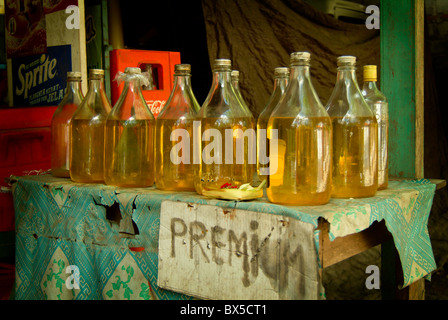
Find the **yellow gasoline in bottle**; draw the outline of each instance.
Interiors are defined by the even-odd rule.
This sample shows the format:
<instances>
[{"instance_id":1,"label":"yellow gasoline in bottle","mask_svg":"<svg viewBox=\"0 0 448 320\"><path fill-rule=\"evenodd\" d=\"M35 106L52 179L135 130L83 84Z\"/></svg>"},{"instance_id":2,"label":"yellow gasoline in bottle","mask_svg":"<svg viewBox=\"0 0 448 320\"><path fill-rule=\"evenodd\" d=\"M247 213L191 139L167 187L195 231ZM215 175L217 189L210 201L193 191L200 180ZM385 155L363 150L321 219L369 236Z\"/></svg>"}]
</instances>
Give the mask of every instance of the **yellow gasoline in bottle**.
<instances>
[{"instance_id":1,"label":"yellow gasoline in bottle","mask_svg":"<svg viewBox=\"0 0 448 320\"><path fill-rule=\"evenodd\" d=\"M70 178L70 122L73 115L84 99L81 86L82 80L80 72L67 72L67 85L65 94L53 115L51 123L51 167L52 175L58 177L65 177Z\"/></svg>"},{"instance_id":2,"label":"yellow gasoline in bottle","mask_svg":"<svg viewBox=\"0 0 448 320\"><path fill-rule=\"evenodd\" d=\"M310 75L310 54L306 52L293 52L290 57L290 76L287 88L282 98L270 116L268 123L268 136L270 145L269 162L269 185L266 190L268 198L271 202L289 205L321 205L326 203L330 200L331 192L331 166L332 144L332 128L331 121L313 86Z\"/></svg>"},{"instance_id":3,"label":"yellow gasoline in bottle","mask_svg":"<svg viewBox=\"0 0 448 320\"><path fill-rule=\"evenodd\" d=\"M366 65L363 70L364 82L362 92L363 96L375 115L378 123L378 190L386 189L388 186L388 138L389 124L388 101L385 95L377 87L377 65Z\"/></svg>"},{"instance_id":4,"label":"yellow gasoline in bottle","mask_svg":"<svg viewBox=\"0 0 448 320\"><path fill-rule=\"evenodd\" d=\"M235 91L231 82L231 59L216 59L212 68L213 77L210 91L197 115L199 125L194 126L195 134L194 134L197 151L194 155L195 159L195 189L200 194L205 190L217 190L227 187L237 188L243 184L252 183L256 160L256 142L255 121L251 112L243 106Z\"/></svg>"},{"instance_id":5,"label":"yellow gasoline in bottle","mask_svg":"<svg viewBox=\"0 0 448 320\"><path fill-rule=\"evenodd\" d=\"M269 184L269 145L267 142L267 127L269 118L285 92L288 84L289 76L289 68L285 67L278 67L274 69L274 82L272 94L271 94L265 107L259 115L257 122L257 173L260 181L267 180L267 187Z\"/></svg>"},{"instance_id":6,"label":"yellow gasoline in bottle","mask_svg":"<svg viewBox=\"0 0 448 320\"><path fill-rule=\"evenodd\" d=\"M366 102L359 88L356 78L356 57L350 56L342 56L337 58L337 78L335 86L326 107L333 123L333 172L332 197L339 198L357 198L374 196L378 187L378 126L375 116Z\"/></svg>"},{"instance_id":7,"label":"yellow gasoline in bottle","mask_svg":"<svg viewBox=\"0 0 448 320\"><path fill-rule=\"evenodd\" d=\"M89 85L87 93L80 106L73 115L70 125L71 140L70 147L70 177L74 182L95 183L104 183L104 143L105 123L107 116L111 109L110 103L104 90L104 70L100 69L91 69L89 72Z\"/></svg>"},{"instance_id":8,"label":"yellow gasoline in bottle","mask_svg":"<svg viewBox=\"0 0 448 320\"><path fill-rule=\"evenodd\" d=\"M124 86L119 98L106 120L105 151L105 184L123 187L148 187L154 185L154 132L155 120L153 115L147 105L141 91L141 87L149 83L148 78L142 73L140 68L132 67L127 67L124 73L120 73L117 77L117 81L124 81Z\"/></svg>"},{"instance_id":9,"label":"yellow gasoline in bottle","mask_svg":"<svg viewBox=\"0 0 448 320\"><path fill-rule=\"evenodd\" d=\"M173 89L165 105L156 120L155 141L155 178L156 188L164 190L187 191L195 191L194 184L193 135L193 123L200 107L194 95L191 84L191 66L188 64L175 64Z\"/></svg>"}]
</instances>

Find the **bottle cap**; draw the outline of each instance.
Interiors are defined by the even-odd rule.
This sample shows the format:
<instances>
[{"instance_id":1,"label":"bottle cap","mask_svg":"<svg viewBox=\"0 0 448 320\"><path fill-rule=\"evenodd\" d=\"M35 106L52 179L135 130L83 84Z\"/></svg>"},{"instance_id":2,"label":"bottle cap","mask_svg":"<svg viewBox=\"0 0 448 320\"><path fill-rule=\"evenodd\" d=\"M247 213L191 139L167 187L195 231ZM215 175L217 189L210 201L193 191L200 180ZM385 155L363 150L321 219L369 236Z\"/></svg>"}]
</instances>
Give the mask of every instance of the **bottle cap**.
<instances>
[{"instance_id":1,"label":"bottle cap","mask_svg":"<svg viewBox=\"0 0 448 320\"><path fill-rule=\"evenodd\" d=\"M237 79L238 81L239 75L239 71L237 70L232 70L231 73L231 77Z\"/></svg>"},{"instance_id":2,"label":"bottle cap","mask_svg":"<svg viewBox=\"0 0 448 320\"><path fill-rule=\"evenodd\" d=\"M77 72L71 71L69 72L67 72L67 81L80 81L82 77L81 72Z\"/></svg>"},{"instance_id":3,"label":"bottle cap","mask_svg":"<svg viewBox=\"0 0 448 320\"><path fill-rule=\"evenodd\" d=\"M141 73L141 69L138 67L126 67L125 69L125 73L132 74L139 74Z\"/></svg>"},{"instance_id":4,"label":"bottle cap","mask_svg":"<svg viewBox=\"0 0 448 320\"><path fill-rule=\"evenodd\" d=\"M215 59L215 61L214 65L217 66L223 66L230 67L231 65L231 60L229 59Z\"/></svg>"},{"instance_id":5,"label":"bottle cap","mask_svg":"<svg viewBox=\"0 0 448 320\"><path fill-rule=\"evenodd\" d=\"M189 64L176 64L175 67L175 73L179 72L184 73L189 73L191 70L191 65Z\"/></svg>"},{"instance_id":6,"label":"bottle cap","mask_svg":"<svg viewBox=\"0 0 448 320\"><path fill-rule=\"evenodd\" d=\"M294 52L290 54L290 63L292 66L297 65L309 65L310 59L311 54L308 52Z\"/></svg>"},{"instance_id":7,"label":"bottle cap","mask_svg":"<svg viewBox=\"0 0 448 320\"><path fill-rule=\"evenodd\" d=\"M289 68L285 67L276 67L274 70L274 76L285 76L289 75Z\"/></svg>"},{"instance_id":8,"label":"bottle cap","mask_svg":"<svg viewBox=\"0 0 448 320\"><path fill-rule=\"evenodd\" d=\"M100 79L104 77L104 70L102 69L90 69L89 72L89 77L91 78Z\"/></svg>"},{"instance_id":9,"label":"bottle cap","mask_svg":"<svg viewBox=\"0 0 448 320\"><path fill-rule=\"evenodd\" d=\"M296 60L294 61L301 60L309 60L311 55L309 52L294 52L290 54L290 59L291 61Z\"/></svg>"},{"instance_id":10,"label":"bottle cap","mask_svg":"<svg viewBox=\"0 0 448 320\"><path fill-rule=\"evenodd\" d=\"M337 58L337 65L340 66L346 66L350 65L352 66L356 64L356 57L354 56L341 56Z\"/></svg>"},{"instance_id":11,"label":"bottle cap","mask_svg":"<svg viewBox=\"0 0 448 320\"><path fill-rule=\"evenodd\" d=\"M377 81L377 66L375 65L365 65L363 69L363 73L364 81Z\"/></svg>"}]
</instances>

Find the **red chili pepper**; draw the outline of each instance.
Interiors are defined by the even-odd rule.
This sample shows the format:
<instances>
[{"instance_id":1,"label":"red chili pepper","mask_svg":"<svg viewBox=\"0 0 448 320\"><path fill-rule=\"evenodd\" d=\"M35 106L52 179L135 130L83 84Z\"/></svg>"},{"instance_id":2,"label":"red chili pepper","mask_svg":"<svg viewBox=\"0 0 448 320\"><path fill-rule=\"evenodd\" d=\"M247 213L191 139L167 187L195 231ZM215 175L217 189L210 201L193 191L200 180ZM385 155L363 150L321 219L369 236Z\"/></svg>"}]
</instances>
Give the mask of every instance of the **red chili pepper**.
<instances>
[{"instance_id":1,"label":"red chili pepper","mask_svg":"<svg viewBox=\"0 0 448 320\"><path fill-rule=\"evenodd\" d=\"M230 187L231 185L231 183L224 183L221 187L221 189Z\"/></svg>"}]
</instances>

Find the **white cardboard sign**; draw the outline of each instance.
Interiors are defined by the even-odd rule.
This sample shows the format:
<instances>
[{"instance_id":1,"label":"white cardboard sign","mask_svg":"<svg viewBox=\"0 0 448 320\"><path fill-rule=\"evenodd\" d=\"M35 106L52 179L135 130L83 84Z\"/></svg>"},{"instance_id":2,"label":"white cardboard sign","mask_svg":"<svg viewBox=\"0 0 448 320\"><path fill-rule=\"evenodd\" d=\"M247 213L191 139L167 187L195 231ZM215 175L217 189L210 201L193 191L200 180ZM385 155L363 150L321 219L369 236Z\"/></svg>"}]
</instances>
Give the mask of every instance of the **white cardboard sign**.
<instances>
[{"instance_id":1,"label":"white cardboard sign","mask_svg":"<svg viewBox=\"0 0 448 320\"><path fill-rule=\"evenodd\" d=\"M223 208L215 206L169 201L162 201L160 219L158 281L159 287L204 299L234 299L238 300L285 299L319 299L321 290L317 255L314 239L314 226L298 220L277 215L244 210Z\"/></svg>"}]
</instances>

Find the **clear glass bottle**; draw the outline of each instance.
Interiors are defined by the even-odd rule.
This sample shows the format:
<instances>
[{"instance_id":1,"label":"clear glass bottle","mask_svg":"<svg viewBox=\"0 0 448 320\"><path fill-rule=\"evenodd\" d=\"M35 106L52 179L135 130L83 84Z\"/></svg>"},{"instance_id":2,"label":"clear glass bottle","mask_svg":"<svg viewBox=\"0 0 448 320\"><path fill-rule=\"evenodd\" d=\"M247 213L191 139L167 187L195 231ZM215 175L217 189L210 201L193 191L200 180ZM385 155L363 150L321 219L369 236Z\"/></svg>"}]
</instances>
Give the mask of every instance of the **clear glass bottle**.
<instances>
[{"instance_id":1,"label":"clear glass bottle","mask_svg":"<svg viewBox=\"0 0 448 320\"><path fill-rule=\"evenodd\" d=\"M285 92L289 81L289 68L285 67L278 67L274 69L274 84L272 93L265 107L259 115L257 122L257 170L259 181L267 180L267 187L269 184L269 145L267 142L267 127L269 118Z\"/></svg>"},{"instance_id":2,"label":"clear glass bottle","mask_svg":"<svg viewBox=\"0 0 448 320\"><path fill-rule=\"evenodd\" d=\"M356 57L350 56L342 56L337 58L337 77L335 86L327 104L326 108L332 120L333 128L333 158L332 197L339 198L357 198L374 196L378 187L378 165L377 161L378 155L378 143L377 122L373 113L363 97L358 85L356 77Z\"/></svg>"},{"instance_id":3,"label":"clear glass bottle","mask_svg":"<svg viewBox=\"0 0 448 320\"><path fill-rule=\"evenodd\" d=\"M107 118L106 123L105 148L105 159L104 163L105 171L105 184L123 187L151 187L154 183L154 136L155 118L148 107L142 94L141 87L150 81L143 75L140 68L134 67L127 67L125 72L119 75L117 81L124 81L124 86L119 98Z\"/></svg>"},{"instance_id":4,"label":"clear glass bottle","mask_svg":"<svg viewBox=\"0 0 448 320\"><path fill-rule=\"evenodd\" d=\"M195 166L195 189L200 194L205 190L218 190L225 186L239 187L243 184L252 183L256 160L256 142L255 121L253 116L241 103L236 94L231 81L231 59L216 59L212 68L213 78L210 91L197 115L199 125L195 127L195 144L197 148Z\"/></svg>"},{"instance_id":5,"label":"clear glass bottle","mask_svg":"<svg viewBox=\"0 0 448 320\"><path fill-rule=\"evenodd\" d=\"M70 125L71 138L70 149L70 176L73 181L87 183L104 183L104 145L105 123L107 116L111 110L111 106L104 89L104 70L100 69L91 69L89 72L89 85L87 93L80 106L73 115Z\"/></svg>"},{"instance_id":6,"label":"clear glass bottle","mask_svg":"<svg viewBox=\"0 0 448 320\"><path fill-rule=\"evenodd\" d=\"M328 202L331 194L331 166L332 144L332 128L331 121L312 84L310 74L310 54L306 52L293 52L290 57L290 76L287 88L282 98L270 116L268 123L268 127L270 143L276 142L276 148L271 144L270 153L270 168L269 185L266 190L268 198L271 202L290 205L320 205ZM277 131L277 140L272 133Z\"/></svg>"},{"instance_id":7,"label":"clear glass bottle","mask_svg":"<svg viewBox=\"0 0 448 320\"><path fill-rule=\"evenodd\" d=\"M388 101L385 95L377 87L377 65L365 65L363 71L364 81L362 93L367 103L368 103L377 119L378 125L378 190L382 190L388 188L388 132L389 126L388 105Z\"/></svg>"},{"instance_id":8,"label":"clear glass bottle","mask_svg":"<svg viewBox=\"0 0 448 320\"><path fill-rule=\"evenodd\" d=\"M73 115L80 105L84 97L82 90L82 80L80 72L67 72L67 85L65 95L55 111L52 118L51 125L51 169L53 176L70 178L70 122Z\"/></svg>"},{"instance_id":9,"label":"clear glass bottle","mask_svg":"<svg viewBox=\"0 0 448 320\"><path fill-rule=\"evenodd\" d=\"M192 89L191 82L191 66L188 64L176 64L175 68L173 89L165 105L156 120L155 143L155 160L156 166L155 175L156 187L163 190L186 191L195 191L194 184L193 137L193 125L196 115L200 108Z\"/></svg>"}]
</instances>

